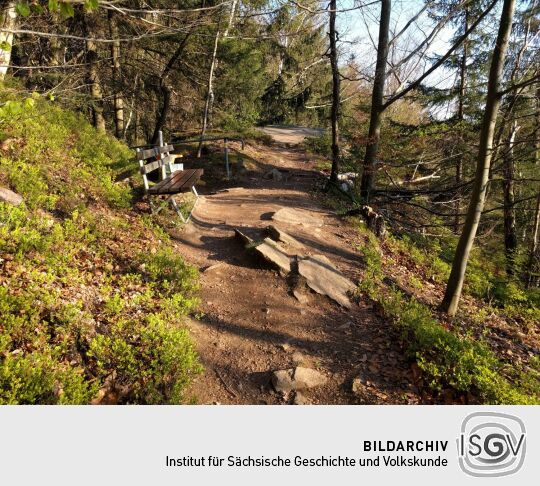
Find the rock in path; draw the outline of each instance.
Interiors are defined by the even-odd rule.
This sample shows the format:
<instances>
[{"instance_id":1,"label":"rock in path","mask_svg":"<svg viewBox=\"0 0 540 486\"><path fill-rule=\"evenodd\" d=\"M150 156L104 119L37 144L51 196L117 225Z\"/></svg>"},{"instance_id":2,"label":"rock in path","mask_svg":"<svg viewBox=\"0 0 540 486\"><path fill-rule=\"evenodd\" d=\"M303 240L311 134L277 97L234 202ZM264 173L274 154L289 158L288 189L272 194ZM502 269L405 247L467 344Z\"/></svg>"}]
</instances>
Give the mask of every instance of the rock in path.
<instances>
[{"instance_id":1,"label":"rock in path","mask_svg":"<svg viewBox=\"0 0 540 486\"><path fill-rule=\"evenodd\" d=\"M255 251L272 264L288 274L291 270L291 258L279 245L269 238L265 238L262 243L261 243L255 247Z\"/></svg>"},{"instance_id":2,"label":"rock in path","mask_svg":"<svg viewBox=\"0 0 540 486\"><path fill-rule=\"evenodd\" d=\"M274 168L272 170L266 173L264 177L267 179L272 179L275 181L280 181L284 178L283 177L282 173L278 170Z\"/></svg>"},{"instance_id":3,"label":"rock in path","mask_svg":"<svg viewBox=\"0 0 540 486\"><path fill-rule=\"evenodd\" d=\"M275 371L272 375L271 381L273 386L276 391L281 392L302 391L322 385L326 383L327 379L323 374L313 369L301 367L299 367Z\"/></svg>"},{"instance_id":4,"label":"rock in path","mask_svg":"<svg viewBox=\"0 0 540 486\"><path fill-rule=\"evenodd\" d=\"M267 232L272 239L277 242L280 242L290 247L298 249L303 249L304 245L288 234L280 229L272 225L271 225L266 228Z\"/></svg>"},{"instance_id":5,"label":"rock in path","mask_svg":"<svg viewBox=\"0 0 540 486\"><path fill-rule=\"evenodd\" d=\"M235 237L239 239L245 245L249 245L253 243L253 240L248 236L243 233L243 232L236 228L235 230L234 228Z\"/></svg>"},{"instance_id":6,"label":"rock in path","mask_svg":"<svg viewBox=\"0 0 540 486\"><path fill-rule=\"evenodd\" d=\"M355 285L340 272L331 262L328 258L323 255L315 255L304 258L298 260L298 273L305 278L308 286L313 290L321 294L326 295L341 305L347 308L351 308L352 306L347 293L355 289Z\"/></svg>"},{"instance_id":7,"label":"rock in path","mask_svg":"<svg viewBox=\"0 0 540 486\"><path fill-rule=\"evenodd\" d=\"M307 295L303 293L296 289L292 291L293 295L296 299L297 299L299 303L303 304L307 304L309 301L309 299Z\"/></svg>"},{"instance_id":8,"label":"rock in path","mask_svg":"<svg viewBox=\"0 0 540 486\"><path fill-rule=\"evenodd\" d=\"M309 401L302 393L298 392L295 395L293 403L295 405L309 405L310 402Z\"/></svg>"},{"instance_id":9,"label":"rock in path","mask_svg":"<svg viewBox=\"0 0 540 486\"><path fill-rule=\"evenodd\" d=\"M323 220L320 218L314 216L308 212L294 209L290 208L281 208L273 214L272 219L275 221L281 222L289 224L299 224L304 226L317 227L323 227Z\"/></svg>"}]
</instances>

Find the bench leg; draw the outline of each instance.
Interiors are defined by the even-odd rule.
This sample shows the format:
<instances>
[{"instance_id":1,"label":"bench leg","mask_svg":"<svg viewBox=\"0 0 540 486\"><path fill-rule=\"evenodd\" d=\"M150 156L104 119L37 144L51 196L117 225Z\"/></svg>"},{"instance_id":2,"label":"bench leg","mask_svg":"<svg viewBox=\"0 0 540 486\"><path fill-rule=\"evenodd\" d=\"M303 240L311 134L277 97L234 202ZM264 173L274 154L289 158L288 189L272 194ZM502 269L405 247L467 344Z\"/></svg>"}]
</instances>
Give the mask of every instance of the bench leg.
<instances>
[{"instance_id":1,"label":"bench leg","mask_svg":"<svg viewBox=\"0 0 540 486\"><path fill-rule=\"evenodd\" d=\"M174 200L174 196L172 196L169 198L169 202L178 215L181 219L184 224L188 222L189 221L189 217L191 214L191 212L187 219L186 221L186 219L183 215L175 199Z\"/></svg>"},{"instance_id":2,"label":"bench leg","mask_svg":"<svg viewBox=\"0 0 540 486\"><path fill-rule=\"evenodd\" d=\"M191 189L196 198L193 206L189 214L188 221L190 217L191 219L191 216L197 204L199 197L198 193L195 187L193 185Z\"/></svg>"},{"instance_id":3,"label":"bench leg","mask_svg":"<svg viewBox=\"0 0 540 486\"><path fill-rule=\"evenodd\" d=\"M168 200L160 204L155 204L153 200L150 197L148 200L151 209L151 213L154 214L159 214L164 207L168 204Z\"/></svg>"}]
</instances>

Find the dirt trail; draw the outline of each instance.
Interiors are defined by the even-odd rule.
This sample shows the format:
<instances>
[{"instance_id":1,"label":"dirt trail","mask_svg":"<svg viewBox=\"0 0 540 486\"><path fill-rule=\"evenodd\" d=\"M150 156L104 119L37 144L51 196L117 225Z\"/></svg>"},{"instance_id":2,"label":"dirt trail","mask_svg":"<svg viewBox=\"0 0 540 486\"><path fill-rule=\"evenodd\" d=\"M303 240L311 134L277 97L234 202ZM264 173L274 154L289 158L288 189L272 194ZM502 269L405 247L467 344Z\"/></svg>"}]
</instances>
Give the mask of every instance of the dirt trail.
<instances>
[{"instance_id":1,"label":"dirt trail","mask_svg":"<svg viewBox=\"0 0 540 486\"><path fill-rule=\"evenodd\" d=\"M286 144L300 144L307 137L313 137L318 136L324 133L324 129L310 128L298 126L282 125L269 125L261 128L261 131L272 137L275 142Z\"/></svg>"},{"instance_id":2,"label":"dirt trail","mask_svg":"<svg viewBox=\"0 0 540 486\"><path fill-rule=\"evenodd\" d=\"M242 404L268 404L293 403L295 395L275 392L270 382L272 371L299 365L319 370L328 378L326 384L303 393L305 402L317 404L392 403L418 403L420 399L413 386L410 368L402 355L394 329L375 314L370 303L361 301L348 311L325 297L306 290L307 301L301 304L292 294L287 280L255 255L250 254L234 236L235 227L256 239L266 226L273 212L283 207L294 208L323 219L324 225L319 228L281 223L277 225L306 246L305 254L324 254L354 283L361 279L361 262L353 244L361 241L356 231L318 203L313 189L320 177L314 162L298 147L276 143L271 146L246 147L246 154L252 163L231 188L202 196L194 213L192 222L174 236L186 259L201 269L201 292L203 319L189 323L206 371L192 386L191 393L201 403ZM284 177L280 181L264 178L263 174L273 168L279 169ZM358 377L357 386L352 391L352 380Z\"/></svg>"}]
</instances>

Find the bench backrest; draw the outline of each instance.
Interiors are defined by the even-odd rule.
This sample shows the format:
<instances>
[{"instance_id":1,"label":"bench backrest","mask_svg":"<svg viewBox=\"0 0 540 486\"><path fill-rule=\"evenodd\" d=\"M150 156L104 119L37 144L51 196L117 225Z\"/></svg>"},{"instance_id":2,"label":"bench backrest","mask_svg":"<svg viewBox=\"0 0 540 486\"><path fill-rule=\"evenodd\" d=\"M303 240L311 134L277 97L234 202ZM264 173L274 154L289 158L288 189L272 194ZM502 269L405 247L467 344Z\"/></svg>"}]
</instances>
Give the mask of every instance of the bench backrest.
<instances>
[{"instance_id":1,"label":"bench backrest","mask_svg":"<svg viewBox=\"0 0 540 486\"><path fill-rule=\"evenodd\" d=\"M140 169L143 179L145 191L149 190L149 184L147 175L157 169L161 168L161 179L165 179L166 175L166 166L168 166L170 171L172 171L172 164L175 158L169 154L175 148L171 145L165 145L163 146L158 146L145 149L139 148L136 151Z\"/></svg>"}]
</instances>

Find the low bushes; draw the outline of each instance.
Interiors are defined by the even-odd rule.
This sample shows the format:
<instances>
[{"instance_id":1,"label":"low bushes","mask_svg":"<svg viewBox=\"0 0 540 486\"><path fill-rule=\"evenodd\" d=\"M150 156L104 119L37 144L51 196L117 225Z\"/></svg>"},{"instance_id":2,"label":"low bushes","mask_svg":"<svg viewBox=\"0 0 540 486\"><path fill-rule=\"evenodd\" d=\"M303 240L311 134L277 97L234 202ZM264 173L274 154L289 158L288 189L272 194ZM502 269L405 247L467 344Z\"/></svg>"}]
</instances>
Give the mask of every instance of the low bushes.
<instances>
[{"instance_id":1,"label":"low bushes","mask_svg":"<svg viewBox=\"0 0 540 486\"><path fill-rule=\"evenodd\" d=\"M198 274L175 251L167 235L140 215L122 210L130 205L132 194L128 185L114 182L116 172L134 169L131 150L110 137L96 132L82 117L62 110L43 101L38 101L31 116L21 116L2 123L3 138L13 140L13 146L0 159L0 184L9 186L24 197L25 203L17 208L0 202L0 404L84 404L103 396L120 403L178 403L186 400L185 391L190 380L202 370L185 325L186 316L197 309Z\"/></svg>"},{"instance_id":2,"label":"low bushes","mask_svg":"<svg viewBox=\"0 0 540 486\"><path fill-rule=\"evenodd\" d=\"M448 386L460 392L470 392L479 397L482 402L493 404L540 404L538 384L533 386L535 380L528 380L526 376L517 376L523 383L512 385L502 374L505 367L485 344L465 337L461 337L443 327L433 316L430 310L413 298L408 300L399 292L392 288L379 302L385 313L401 330L409 355L416 360L427 380L428 385L433 389L439 391Z\"/></svg>"},{"instance_id":3,"label":"low bushes","mask_svg":"<svg viewBox=\"0 0 540 486\"><path fill-rule=\"evenodd\" d=\"M448 387L463 393L470 392L484 403L497 404L540 404L540 370L532 367L526 372L509 364L502 363L484 343L469 336L462 336L451 330L445 328L435 317L430 309L411 296L406 296L392 286L388 287L384 284L383 257L378 240L361 226L360 229L365 243L358 247L364 262L364 278L359 285L359 290L380 305L385 316L392 321L401 332L405 348L411 360L415 361L423 372L426 384L437 393ZM407 238L398 240L390 236L385 243L392 253L403 252L423 271L435 275L435 281L443 276L436 272L436 265L443 261L436 257L429 258L428 252L418 248ZM517 291L513 293L505 293L506 299L515 296L513 301L521 300L522 294Z\"/></svg>"}]
</instances>

